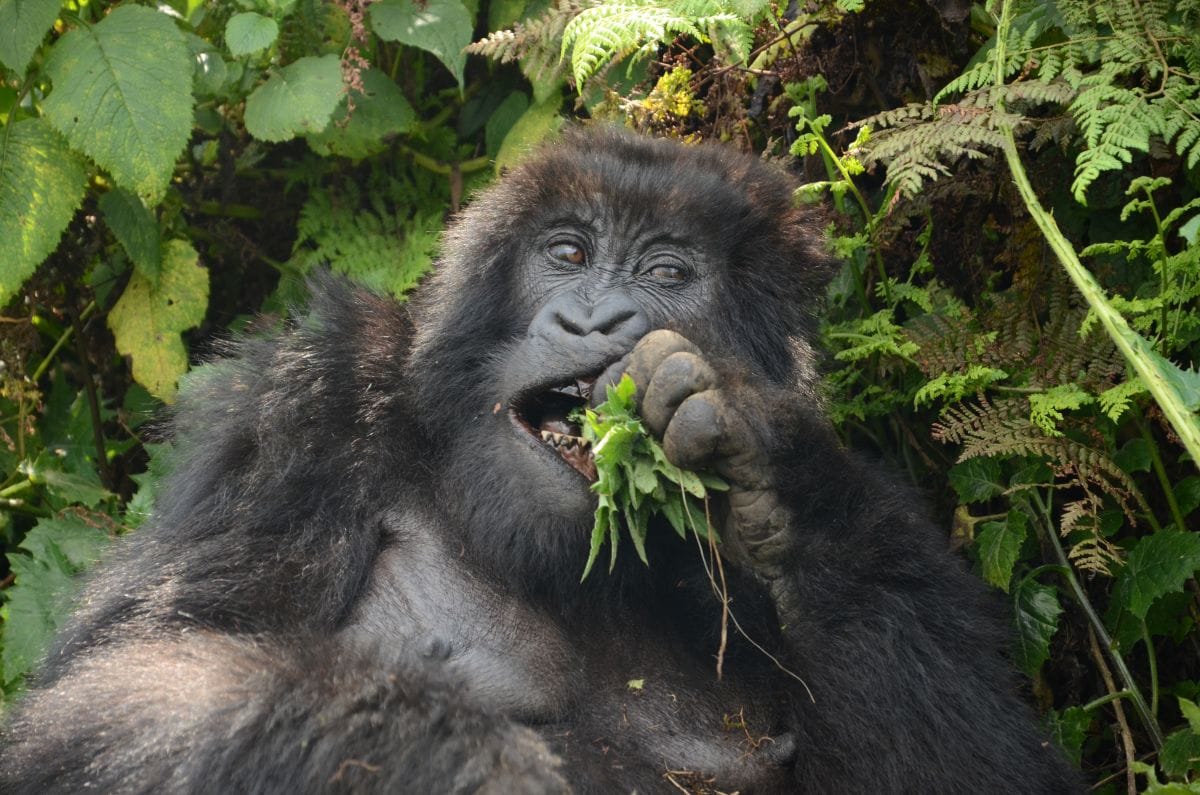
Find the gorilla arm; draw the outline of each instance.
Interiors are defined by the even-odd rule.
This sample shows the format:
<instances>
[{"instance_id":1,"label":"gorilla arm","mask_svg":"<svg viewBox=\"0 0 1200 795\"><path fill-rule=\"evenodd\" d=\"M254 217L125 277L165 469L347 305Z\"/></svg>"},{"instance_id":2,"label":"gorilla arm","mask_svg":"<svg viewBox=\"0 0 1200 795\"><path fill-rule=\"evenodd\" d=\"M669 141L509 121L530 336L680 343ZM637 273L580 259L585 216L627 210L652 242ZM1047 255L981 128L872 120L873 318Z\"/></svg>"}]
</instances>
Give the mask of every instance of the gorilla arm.
<instances>
[{"instance_id":1,"label":"gorilla arm","mask_svg":"<svg viewBox=\"0 0 1200 795\"><path fill-rule=\"evenodd\" d=\"M1015 695L1012 673L1002 654L1006 639L986 591L945 548L944 541L915 507L919 502L841 448L828 423L796 394L772 386L726 385L695 345L675 332L657 331L645 336L630 355L601 376L601 385L626 371L638 385L639 410L650 431L661 438L668 458L684 468L711 467L731 483L721 530L725 559L749 572L769 592L778 617L785 665L804 681L791 695L798 748L797 777L805 791L979 791L1064 792L1078 789L1078 783L1056 751L1036 735L1030 712Z\"/></svg>"},{"instance_id":2,"label":"gorilla arm","mask_svg":"<svg viewBox=\"0 0 1200 795\"><path fill-rule=\"evenodd\" d=\"M51 689L31 692L6 732L5 764L0 767L0 791L11 793L71 792L89 788L102 792L344 792L567 792L557 761L533 731L464 706L447 685L412 670L383 670L378 663L341 650L330 641L315 638L285 646L257 640L198 631L163 639L97 646L76 658Z\"/></svg>"}]
</instances>

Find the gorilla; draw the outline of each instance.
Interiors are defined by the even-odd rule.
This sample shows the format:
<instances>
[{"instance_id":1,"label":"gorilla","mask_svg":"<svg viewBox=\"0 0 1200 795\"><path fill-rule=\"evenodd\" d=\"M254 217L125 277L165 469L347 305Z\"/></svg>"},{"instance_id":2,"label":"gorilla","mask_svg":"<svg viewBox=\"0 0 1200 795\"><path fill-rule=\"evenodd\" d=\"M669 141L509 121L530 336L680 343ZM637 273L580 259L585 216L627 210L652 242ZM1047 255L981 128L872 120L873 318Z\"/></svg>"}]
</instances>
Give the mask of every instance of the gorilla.
<instances>
[{"instance_id":1,"label":"gorilla","mask_svg":"<svg viewBox=\"0 0 1200 795\"><path fill-rule=\"evenodd\" d=\"M197 372L172 419L177 458L150 521L94 573L29 692L9 717L0 752L0 790L7 792L522 792L1061 792L1079 789L1074 772L1038 731L1004 655L1006 631L986 590L955 557L910 492L842 448L822 412L816 387L815 312L831 272L816 211L793 206L791 178L760 161L714 146L684 146L608 130L583 130L543 150L474 201L449 231L436 272L405 306L324 276L306 313L277 333L238 342L229 357ZM610 573L598 569L581 583L595 507L586 450L569 415L627 372L634 379L639 412L674 464L716 471L731 487L709 505L738 632L730 630L717 674L723 608L695 540L652 525L646 567L627 546Z\"/></svg>"}]
</instances>

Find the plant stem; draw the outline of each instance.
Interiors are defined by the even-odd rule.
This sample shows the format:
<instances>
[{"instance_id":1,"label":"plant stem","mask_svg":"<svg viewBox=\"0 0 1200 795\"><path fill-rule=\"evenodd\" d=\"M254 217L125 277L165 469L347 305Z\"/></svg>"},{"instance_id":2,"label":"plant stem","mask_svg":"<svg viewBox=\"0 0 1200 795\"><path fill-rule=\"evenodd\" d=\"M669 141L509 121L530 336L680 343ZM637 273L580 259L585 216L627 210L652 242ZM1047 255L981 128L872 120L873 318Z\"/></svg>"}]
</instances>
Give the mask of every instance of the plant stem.
<instances>
[{"instance_id":1,"label":"plant stem","mask_svg":"<svg viewBox=\"0 0 1200 795\"><path fill-rule=\"evenodd\" d=\"M1156 750L1161 750L1164 740L1162 731L1123 658L1117 650L1102 621L1082 588L1061 544L1050 514L1049 506L1036 490L1030 490L1030 495L1038 507L1045 538L1050 544L1061 567L1061 573L1075 600L1081 608L1100 643L1113 663L1135 709Z\"/></svg>"},{"instance_id":2,"label":"plant stem","mask_svg":"<svg viewBox=\"0 0 1200 795\"><path fill-rule=\"evenodd\" d=\"M1150 677L1151 700L1150 704L1151 714L1157 717L1159 692L1158 681L1158 672L1156 654L1145 620L1141 620L1140 625L1142 639L1146 648Z\"/></svg>"},{"instance_id":3,"label":"plant stem","mask_svg":"<svg viewBox=\"0 0 1200 795\"><path fill-rule=\"evenodd\" d=\"M1131 694L1126 690L1120 690L1107 694L1081 706L1081 709L1089 712L1114 701L1125 698L1129 698Z\"/></svg>"},{"instance_id":4,"label":"plant stem","mask_svg":"<svg viewBox=\"0 0 1200 795\"><path fill-rule=\"evenodd\" d=\"M1105 297L1103 289L1088 270L1081 263L1073 247L1060 230L1053 216L1042 207L1020 159L1012 126L1000 122L999 127L1003 141L1002 148L1014 182L1028 211L1069 276L1105 329L1109 336L1148 388L1192 458L1194 465L1200 468L1200 425L1168 378L1168 372L1159 362L1171 366L1169 362L1157 356L1149 342L1130 327L1124 318ZM994 81L997 88L1004 85L1003 65L1006 61L1005 47L1012 16L1012 0L1003 0L1001 17L997 30L993 62ZM996 99L997 110L1004 110L1003 99Z\"/></svg>"},{"instance_id":5,"label":"plant stem","mask_svg":"<svg viewBox=\"0 0 1200 795\"><path fill-rule=\"evenodd\" d=\"M1158 446L1140 411L1134 410L1133 415L1136 424L1143 438L1149 444L1152 468L1155 474L1166 499L1176 530L1186 530L1182 513L1169 478L1165 469Z\"/></svg>"}]
</instances>

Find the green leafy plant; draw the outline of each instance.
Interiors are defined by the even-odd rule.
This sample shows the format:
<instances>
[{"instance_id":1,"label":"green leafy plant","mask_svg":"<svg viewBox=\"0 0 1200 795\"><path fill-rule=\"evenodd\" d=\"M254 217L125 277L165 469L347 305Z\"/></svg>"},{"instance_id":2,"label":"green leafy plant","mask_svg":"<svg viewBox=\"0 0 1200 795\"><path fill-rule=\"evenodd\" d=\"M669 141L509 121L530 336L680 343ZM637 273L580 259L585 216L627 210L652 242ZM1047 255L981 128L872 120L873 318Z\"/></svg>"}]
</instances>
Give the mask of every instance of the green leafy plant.
<instances>
[{"instance_id":1,"label":"green leafy plant","mask_svg":"<svg viewBox=\"0 0 1200 795\"><path fill-rule=\"evenodd\" d=\"M708 519L707 499L710 491L726 491L729 485L714 474L680 469L668 460L662 447L646 430L635 414L634 396L637 387L627 374L616 384L608 387L605 401L593 409L578 410L571 418L581 423L581 432L594 458L598 478L591 487L598 497L588 559L581 580L589 574L605 541L610 545L610 571L615 564L622 522L640 559L648 565L645 542L651 518L662 514L682 539L690 531L700 538L719 540Z\"/></svg>"}]
</instances>

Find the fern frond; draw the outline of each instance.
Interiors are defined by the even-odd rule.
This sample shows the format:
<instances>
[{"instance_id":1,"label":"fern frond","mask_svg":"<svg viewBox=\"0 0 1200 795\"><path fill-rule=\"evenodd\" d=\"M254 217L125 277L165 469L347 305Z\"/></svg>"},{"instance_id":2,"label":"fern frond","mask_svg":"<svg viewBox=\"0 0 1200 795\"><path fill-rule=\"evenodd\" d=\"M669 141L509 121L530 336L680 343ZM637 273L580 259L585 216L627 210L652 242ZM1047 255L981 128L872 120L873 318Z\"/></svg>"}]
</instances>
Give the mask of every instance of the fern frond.
<instances>
[{"instance_id":1,"label":"fern frond","mask_svg":"<svg viewBox=\"0 0 1200 795\"><path fill-rule=\"evenodd\" d=\"M719 0L625 0L621 2L606 2L583 10L569 21L563 32L560 56L565 58L569 51L573 78L581 86L605 64L635 51L650 51L678 35L687 35L701 42L711 42L715 34L731 49L747 54L752 30L748 22Z\"/></svg>"}]
</instances>

